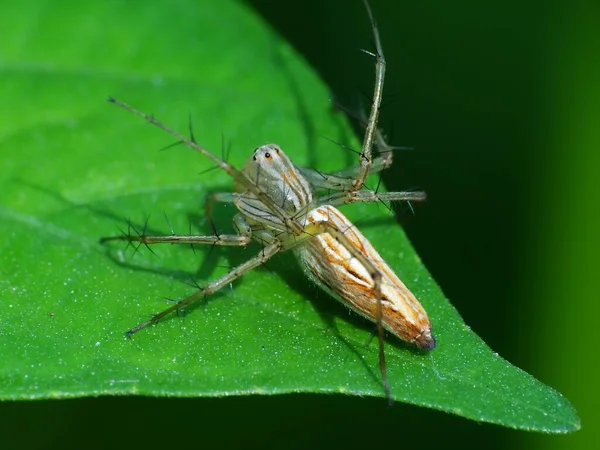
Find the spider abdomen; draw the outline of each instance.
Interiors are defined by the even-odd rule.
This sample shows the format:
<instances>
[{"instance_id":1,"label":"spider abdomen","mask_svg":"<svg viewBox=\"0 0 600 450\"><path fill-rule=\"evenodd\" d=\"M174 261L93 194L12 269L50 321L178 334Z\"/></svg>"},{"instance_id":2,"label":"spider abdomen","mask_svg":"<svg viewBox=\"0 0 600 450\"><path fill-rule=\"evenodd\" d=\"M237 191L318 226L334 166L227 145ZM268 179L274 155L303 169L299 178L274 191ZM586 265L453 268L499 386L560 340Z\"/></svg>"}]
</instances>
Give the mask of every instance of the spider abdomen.
<instances>
[{"instance_id":1,"label":"spider abdomen","mask_svg":"<svg viewBox=\"0 0 600 450\"><path fill-rule=\"evenodd\" d=\"M322 232L294 249L295 253L309 278L337 299L362 316L373 322L377 320L377 302L381 301L383 327L398 337L425 349L435 348L435 341L431 333L431 326L428 316L421 304L389 266L366 238L339 210L332 206L325 205L308 212L307 221L315 226L329 221L332 230L337 229L346 238L341 240L336 236L336 232ZM345 247L351 245L370 261L377 271L380 279L380 296L377 295L374 278L367 267Z\"/></svg>"}]
</instances>

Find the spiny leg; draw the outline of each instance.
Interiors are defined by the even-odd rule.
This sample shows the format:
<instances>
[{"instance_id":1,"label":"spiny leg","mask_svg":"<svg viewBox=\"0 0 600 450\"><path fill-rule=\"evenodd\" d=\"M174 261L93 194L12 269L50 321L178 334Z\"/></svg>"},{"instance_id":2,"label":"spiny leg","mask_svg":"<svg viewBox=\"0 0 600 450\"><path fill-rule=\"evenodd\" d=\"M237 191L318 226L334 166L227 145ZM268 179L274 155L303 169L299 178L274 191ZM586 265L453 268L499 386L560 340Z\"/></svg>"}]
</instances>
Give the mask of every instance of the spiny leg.
<instances>
[{"instance_id":1,"label":"spiny leg","mask_svg":"<svg viewBox=\"0 0 600 450\"><path fill-rule=\"evenodd\" d=\"M105 237L101 238L100 243L103 243L114 240L122 240L132 242L138 242L147 245L162 243L179 244L202 244L226 246L247 246L251 240L251 236L243 235L180 235L129 235L124 235Z\"/></svg>"},{"instance_id":2,"label":"spiny leg","mask_svg":"<svg viewBox=\"0 0 600 450\"><path fill-rule=\"evenodd\" d=\"M328 205L337 206L351 203L362 202L416 201L422 201L426 200L426 192L420 191L380 192L369 190L356 191L352 189L353 180L352 176L358 173L361 167L356 166L331 174L319 172L313 169L300 168L302 174L310 180L314 186L320 189L330 189L338 192L325 196L319 198L319 205ZM391 165L393 158L393 151L398 148L388 145L380 129L376 129L376 141L377 147L383 155L374 159L370 169L370 174L376 173L385 170Z\"/></svg>"},{"instance_id":3,"label":"spiny leg","mask_svg":"<svg viewBox=\"0 0 600 450\"><path fill-rule=\"evenodd\" d=\"M363 0L371 24L375 48L375 53L364 51L376 58L376 63L374 91L371 108L363 142L359 168L357 176L353 181L352 190L360 190L363 186L370 171L372 160L372 150L378 128L378 121L382 98L386 64L380 40L379 31L369 4L367 0Z\"/></svg>"},{"instance_id":4,"label":"spiny leg","mask_svg":"<svg viewBox=\"0 0 600 450\"><path fill-rule=\"evenodd\" d=\"M371 160L371 166L368 172L367 176L380 172L388 168L392 165L393 161L394 152L400 150L409 150L411 147L389 145L385 136L381 128L377 127L375 130L375 139L374 144L379 155ZM354 179L357 176L360 169L360 165L358 166L353 166L342 170L335 173L335 175ZM369 121L364 111L361 111L358 116L365 129L368 125Z\"/></svg>"},{"instance_id":5,"label":"spiny leg","mask_svg":"<svg viewBox=\"0 0 600 450\"><path fill-rule=\"evenodd\" d=\"M319 198L319 205L327 205L338 206L347 204L360 202L364 203L371 202L383 202L406 201L422 201L426 200L426 193L423 191L410 191L388 192L378 192L367 190L355 191L340 192Z\"/></svg>"},{"instance_id":6,"label":"spiny leg","mask_svg":"<svg viewBox=\"0 0 600 450\"><path fill-rule=\"evenodd\" d=\"M381 131L378 127L378 121L382 98L386 64L380 40L378 28L367 0L363 0L371 24L376 53L363 50L367 54L376 58L376 69L373 98L369 116L365 121L365 132L362 149L359 153L360 158L358 167L348 168L332 174L326 174L310 168L298 167L299 171L318 189L349 190L359 191L363 187L367 178L370 174L378 172L387 168L391 165L393 157L392 152L395 148L387 145ZM374 143L382 155L373 159L373 149Z\"/></svg>"},{"instance_id":7,"label":"spiny leg","mask_svg":"<svg viewBox=\"0 0 600 450\"><path fill-rule=\"evenodd\" d=\"M110 241L120 240L130 242L139 242L146 246L159 243L182 244L186 244L190 245L197 244L203 244L225 246L248 246L252 239L252 229L239 214L234 219L234 223L239 233L238 235L223 234L205 235L147 235L143 232L136 235L129 233L116 236L103 237L99 240L101 244Z\"/></svg>"},{"instance_id":8,"label":"spiny leg","mask_svg":"<svg viewBox=\"0 0 600 450\"><path fill-rule=\"evenodd\" d=\"M361 165L349 167L332 173L324 173L311 168L301 167L297 168L311 183L315 188L339 191L350 191L355 190L353 186L356 178L361 170ZM384 134L378 127L375 132L375 145L380 155L372 159L370 167L367 176L383 171L390 167L393 161L393 155L394 151L408 149L405 147L400 147L392 146L387 143ZM363 113L359 117L364 118L366 124L366 117Z\"/></svg>"},{"instance_id":9,"label":"spiny leg","mask_svg":"<svg viewBox=\"0 0 600 450\"><path fill-rule=\"evenodd\" d=\"M214 293L223 287L229 284L247 272L263 264L281 250L281 244L277 241L265 247L253 258L241 264L223 276L215 280L194 294L157 314L152 316L152 318L139 324L126 332L126 336L131 336L138 331L148 326L156 323L161 319L171 313L191 305Z\"/></svg>"},{"instance_id":10,"label":"spiny leg","mask_svg":"<svg viewBox=\"0 0 600 450\"><path fill-rule=\"evenodd\" d=\"M391 146L387 144L385 135L379 126L377 126L375 134L375 146L379 154L381 154L383 169L387 168L392 165L393 157L393 152L397 150L412 150L412 147L400 146ZM366 130L369 123L368 117L362 109L357 113L356 113L338 104L337 107L346 113L346 115L354 119ZM349 177L355 178L358 173L359 166L353 166L347 169L334 173L341 176L342 173ZM372 168L376 164L377 158L372 160L372 165L369 174L377 172L379 170ZM352 150L357 154L360 154L360 152Z\"/></svg>"}]
</instances>

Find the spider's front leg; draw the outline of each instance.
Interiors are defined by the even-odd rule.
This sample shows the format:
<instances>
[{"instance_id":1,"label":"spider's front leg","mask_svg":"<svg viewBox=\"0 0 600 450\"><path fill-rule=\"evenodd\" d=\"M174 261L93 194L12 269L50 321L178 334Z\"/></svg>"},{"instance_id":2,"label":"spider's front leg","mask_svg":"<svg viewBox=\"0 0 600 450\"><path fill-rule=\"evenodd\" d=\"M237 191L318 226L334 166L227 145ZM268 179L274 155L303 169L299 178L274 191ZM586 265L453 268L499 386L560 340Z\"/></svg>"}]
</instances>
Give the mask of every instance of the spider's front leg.
<instances>
[{"instance_id":1,"label":"spider's front leg","mask_svg":"<svg viewBox=\"0 0 600 450\"><path fill-rule=\"evenodd\" d=\"M352 187L360 170L360 166L356 166L333 173L324 173L308 168L297 168L317 189L338 191L319 198L318 204L337 206L351 203L362 202L413 201L426 201L426 192L420 191L380 192L369 190L356 190ZM374 159L370 167L369 175L380 172L388 168L393 160L393 152L396 148L387 144L381 130L376 129L376 141L377 147L382 154Z\"/></svg>"},{"instance_id":2,"label":"spider's front leg","mask_svg":"<svg viewBox=\"0 0 600 450\"><path fill-rule=\"evenodd\" d=\"M354 190L353 186L356 178L360 170L360 166L355 166L331 173L325 173L311 168L303 167L296 167L300 172L316 189L321 190L348 191ZM379 156L372 161L369 174L377 173L388 168L393 158L389 155Z\"/></svg>"},{"instance_id":3,"label":"spider's front leg","mask_svg":"<svg viewBox=\"0 0 600 450\"><path fill-rule=\"evenodd\" d=\"M361 203L372 202L417 201L422 201L426 200L426 193L423 191L410 191L388 192L378 192L367 190L362 191L350 191L333 194L319 198L319 205L325 205L338 206L352 203L363 202Z\"/></svg>"},{"instance_id":4,"label":"spider's front leg","mask_svg":"<svg viewBox=\"0 0 600 450\"><path fill-rule=\"evenodd\" d=\"M360 156L359 167L357 175L352 184L352 190L358 191L362 188L371 170L372 160L372 148L377 139L379 114L383 95L383 90L385 75L386 63L380 39L378 28L369 4L367 0L364 1L371 24L375 49L375 53L364 51L377 59L376 60L375 79L374 90L371 108L365 132L362 149Z\"/></svg>"},{"instance_id":5,"label":"spider's front leg","mask_svg":"<svg viewBox=\"0 0 600 450\"><path fill-rule=\"evenodd\" d=\"M296 167L300 172L316 189L322 190L345 191L356 191L354 186L361 170L361 165L349 167L332 173L326 173L307 167ZM408 149L405 147L397 147L388 145L382 131L378 127L375 132L375 143L379 156L375 157L370 163L367 176L378 173L390 167L393 161L393 153L397 150ZM365 125L367 119L365 118Z\"/></svg>"}]
</instances>

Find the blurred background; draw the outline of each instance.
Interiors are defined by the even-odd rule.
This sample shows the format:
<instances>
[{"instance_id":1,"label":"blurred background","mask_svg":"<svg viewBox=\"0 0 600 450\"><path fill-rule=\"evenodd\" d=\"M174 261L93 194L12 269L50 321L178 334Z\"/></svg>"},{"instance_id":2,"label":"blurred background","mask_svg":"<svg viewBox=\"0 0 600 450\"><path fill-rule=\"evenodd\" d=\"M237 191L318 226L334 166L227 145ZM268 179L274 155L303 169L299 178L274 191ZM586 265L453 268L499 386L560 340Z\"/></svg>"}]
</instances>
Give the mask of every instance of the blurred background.
<instances>
[{"instance_id":1,"label":"blurred background","mask_svg":"<svg viewBox=\"0 0 600 450\"><path fill-rule=\"evenodd\" d=\"M402 404L387 410L380 400L307 395L213 399L104 398L0 405L0 417L8 432L8 448L190 447L338 447L467 448L588 449L598 442L598 352L593 346L598 336L593 318L599 314L596 251L600 249L596 213L600 183L595 176L600 164L600 32L600 7L597 1L482 1L371 0L388 62L381 126L391 134L393 144L415 147L397 155L394 168L383 177L388 190L425 189L430 199L412 212L399 208L398 217L428 269L470 327L500 355L565 395L578 409L584 430L567 436L546 436L505 429ZM334 101L354 111L367 103L373 80L373 62L357 50L371 47L370 30L364 8L358 0L246 0L314 66L331 89Z\"/></svg>"}]
</instances>

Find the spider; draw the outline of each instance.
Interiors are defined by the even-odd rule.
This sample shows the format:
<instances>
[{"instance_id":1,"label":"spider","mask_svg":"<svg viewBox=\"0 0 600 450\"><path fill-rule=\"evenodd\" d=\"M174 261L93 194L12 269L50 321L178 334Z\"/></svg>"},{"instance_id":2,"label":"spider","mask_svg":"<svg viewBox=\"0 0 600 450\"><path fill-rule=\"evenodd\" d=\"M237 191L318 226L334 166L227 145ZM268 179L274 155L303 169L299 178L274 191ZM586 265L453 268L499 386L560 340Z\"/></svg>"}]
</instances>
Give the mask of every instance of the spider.
<instances>
[{"instance_id":1,"label":"spider","mask_svg":"<svg viewBox=\"0 0 600 450\"><path fill-rule=\"evenodd\" d=\"M390 167L394 148L387 145L378 124L386 64L376 23L367 0L363 0L370 20L376 53L364 51L376 60L374 92L358 166L328 175L312 169L296 166L277 144L268 144L257 147L240 171L199 145L192 136L188 138L155 119L112 97L109 101L145 119L208 158L234 179L234 193L212 193L210 201L233 203L239 211L233 220L238 233L229 235L123 235L100 238L102 243L113 240L124 240L148 245L160 243L183 244L206 244L224 246L247 246L254 240L262 245L258 254L189 296L126 332L129 336L169 315L202 300L283 251L292 250L308 277L327 292L363 317L376 323L379 348L379 365L386 397L393 402L386 370L384 346L384 329L401 339L414 344L421 349L432 349L436 346L428 316L418 301L356 227L336 207L356 202L395 201L420 201L425 199L425 192L390 192L382 193L364 189L366 177ZM326 191L335 193L319 197L316 193ZM378 150L379 156L373 157L373 146Z\"/></svg>"}]
</instances>

